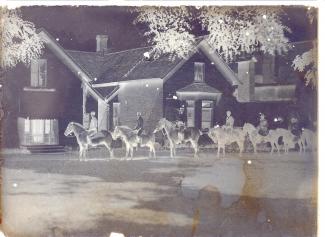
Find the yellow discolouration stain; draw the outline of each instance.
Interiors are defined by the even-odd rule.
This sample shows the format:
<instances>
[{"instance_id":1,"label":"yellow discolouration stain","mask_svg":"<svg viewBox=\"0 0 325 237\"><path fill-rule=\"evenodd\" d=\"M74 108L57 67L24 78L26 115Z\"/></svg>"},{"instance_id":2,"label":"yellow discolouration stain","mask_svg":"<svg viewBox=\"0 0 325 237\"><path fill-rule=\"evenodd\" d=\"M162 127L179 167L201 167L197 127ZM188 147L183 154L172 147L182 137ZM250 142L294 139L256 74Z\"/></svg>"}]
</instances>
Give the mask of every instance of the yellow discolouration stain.
<instances>
[{"instance_id":1,"label":"yellow discolouration stain","mask_svg":"<svg viewBox=\"0 0 325 237\"><path fill-rule=\"evenodd\" d=\"M199 209L196 209L196 210L193 217L192 229L191 236L194 236L196 232L198 224L200 223L200 213Z\"/></svg>"}]
</instances>

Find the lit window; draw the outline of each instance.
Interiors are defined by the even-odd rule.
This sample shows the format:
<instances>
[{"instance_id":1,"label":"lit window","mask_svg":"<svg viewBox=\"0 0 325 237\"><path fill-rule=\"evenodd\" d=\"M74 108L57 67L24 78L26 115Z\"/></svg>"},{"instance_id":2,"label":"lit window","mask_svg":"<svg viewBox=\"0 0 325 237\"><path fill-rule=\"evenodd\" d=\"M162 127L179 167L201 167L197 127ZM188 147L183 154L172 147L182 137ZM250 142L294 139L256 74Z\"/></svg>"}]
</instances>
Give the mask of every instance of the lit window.
<instances>
[{"instance_id":1,"label":"lit window","mask_svg":"<svg viewBox=\"0 0 325 237\"><path fill-rule=\"evenodd\" d=\"M25 133L29 133L30 131L30 120L29 119L25 119L25 127L24 125L25 130L24 128Z\"/></svg>"},{"instance_id":2,"label":"lit window","mask_svg":"<svg viewBox=\"0 0 325 237\"><path fill-rule=\"evenodd\" d=\"M51 128L51 120L45 120L45 134L50 134Z\"/></svg>"}]
</instances>

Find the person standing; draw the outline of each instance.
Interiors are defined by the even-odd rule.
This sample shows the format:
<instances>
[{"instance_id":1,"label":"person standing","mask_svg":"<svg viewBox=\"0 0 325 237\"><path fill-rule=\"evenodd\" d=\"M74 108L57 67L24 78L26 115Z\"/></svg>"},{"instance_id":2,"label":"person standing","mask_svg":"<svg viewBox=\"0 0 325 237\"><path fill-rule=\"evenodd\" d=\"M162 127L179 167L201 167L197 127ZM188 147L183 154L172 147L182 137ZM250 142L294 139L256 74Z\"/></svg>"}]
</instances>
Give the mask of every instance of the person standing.
<instances>
[{"instance_id":1,"label":"person standing","mask_svg":"<svg viewBox=\"0 0 325 237\"><path fill-rule=\"evenodd\" d=\"M98 121L96 117L96 113L97 112L93 111L89 114L91 115L89 128L88 133L89 131L89 136L95 136L93 135L97 134L98 130Z\"/></svg>"},{"instance_id":2,"label":"person standing","mask_svg":"<svg viewBox=\"0 0 325 237\"><path fill-rule=\"evenodd\" d=\"M143 131L143 128L144 122L140 112L137 112L137 123L135 128L134 129L134 130L138 130L138 131L137 135L141 135Z\"/></svg>"}]
</instances>

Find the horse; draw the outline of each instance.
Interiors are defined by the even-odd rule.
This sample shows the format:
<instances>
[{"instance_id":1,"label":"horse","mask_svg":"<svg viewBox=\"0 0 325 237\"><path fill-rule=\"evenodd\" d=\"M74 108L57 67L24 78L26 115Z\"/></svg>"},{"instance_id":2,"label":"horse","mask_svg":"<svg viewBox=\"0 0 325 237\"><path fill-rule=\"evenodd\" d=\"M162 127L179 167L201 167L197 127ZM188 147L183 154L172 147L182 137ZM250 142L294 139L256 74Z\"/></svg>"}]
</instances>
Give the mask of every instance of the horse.
<instances>
[{"instance_id":1,"label":"horse","mask_svg":"<svg viewBox=\"0 0 325 237\"><path fill-rule=\"evenodd\" d=\"M80 161L81 161L83 157L86 162L86 151L87 151L89 147L96 147L102 145L104 145L108 150L110 154L110 157L113 158L114 156L112 146L113 139L111 133L107 131L101 131L101 132L104 136L102 137L92 138L89 136L89 132L80 124L75 122L70 122L67 127L64 133L65 136L68 136L74 134L77 140L77 142L79 146L79 155Z\"/></svg>"},{"instance_id":2,"label":"horse","mask_svg":"<svg viewBox=\"0 0 325 237\"><path fill-rule=\"evenodd\" d=\"M275 148L279 153L278 142L278 138L282 137L284 145L284 152L288 152L290 148L295 146L295 136L288 130L282 128L278 128L274 130L269 130L269 132L266 136L262 136L258 131L256 127L249 123L245 123L243 127L243 131L247 132L252 143L254 149L254 153L258 152L256 148L258 143L267 142L271 143L271 153L273 153Z\"/></svg>"},{"instance_id":3,"label":"horse","mask_svg":"<svg viewBox=\"0 0 325 237\"><path fill-rule=\"evenodd\" d=\"M246 134L241 128L234 128L230 130L223 127L216 127L209 129L208 134L208 135L212 140L214 143L218 145L218 151L217 156L219 157L221 152L221 148L223 148L223 154L225 154L225 151L226 145L230 145L231 143L235 142L238 144L239 148L240 155L241 155L243 150L244 150L244 145Z\"/></svg>"},{"instance_id":4,"label":"horse","mask_svg":"<svg viewBox=\"0 0 325 237\"><path fill-rule=\"evenodd\" d=\"M316 148L316 140L315 142L316 135L312 130L303 128L302 131L299 141L300 152L303 151L305 152L308 147L309 147L311 151L315 150Z\"/></svg>"},{"instance_id":5,"label":"horse","mask_svg":"<svg viewBox=\"0 0 325 237\"><path fill-rule=\"evenodd\" d=\"M149 157L152 156L156 158L155 142L155 138L154 134L149 135L145 134L138 135L138 130L134 130L126 126L116 126L112 135L115 139L120 137L125 144L126 148L126 157L131 156L132 159L133 157L133 153L134 147L137 147L139 143L141 147L149 147Z\"/></svg>"},{"instance_id":6,"label":"horse","mask_svg":"<svg viewBox=\"0 0 325 237\"><path fill-rule=\"evenodd\" d=\"M198 150L198 142L199 138L202 134L202 132L198 129L194 127L190 127L182 129L178 128L175 124L169 121L165 118L163 118L159 120L157 125L153 133L155 133L159 131L165 130L167 138L168 138L170 147L170 155L172 158L177 155L176 154L176 145L182 143L183 141L186 142L190 142L194 150L194 157L199 157L197 156Z\"/></svg>"}]
</instances>

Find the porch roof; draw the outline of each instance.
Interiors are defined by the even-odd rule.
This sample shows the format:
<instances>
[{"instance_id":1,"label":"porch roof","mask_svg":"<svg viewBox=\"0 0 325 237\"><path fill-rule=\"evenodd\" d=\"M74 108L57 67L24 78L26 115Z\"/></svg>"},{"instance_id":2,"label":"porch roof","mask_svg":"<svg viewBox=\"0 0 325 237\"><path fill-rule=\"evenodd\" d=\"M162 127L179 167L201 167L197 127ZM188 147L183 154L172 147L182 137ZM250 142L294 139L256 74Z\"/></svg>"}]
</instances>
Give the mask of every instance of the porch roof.
<instances>
[{"instance_id":1,"label":"porch roof","mask_svg":"<svg viewBox=\"0 0 325 237\"><path fill-rule=\"evenodd\" d=\"M193 82L193 83L182 88L176 91L176 94L179 96L181 100L191 99L195 100L200 99L213 99L213 100L217 99L221 96L222 92L211 86L210 86L204 82Z\"/></svg>"},{"instance_id":2,"label":"porch roof","mask_svg":"<svg viewBox=\"0 0 325 237\"><path fill-rule=\"evenodd\" d=\"M105 87L100 87L92 88L95 90L105 99L107 99L115 93L119 88L119 86L107 86Z\"/></svg>"},{"instance_id":3,"label":"porch roof","mask_svg":"<svg viewBox=\"0 0 325 237\"><path fill-rule=\"evenodd\" d=\"M193 83L182 88L177 91L178 92L180 93L185 92L191 92L208 93L221 93L220 91L213 87L203 82L193 82Z\"/></svg>"}]
</instances>

